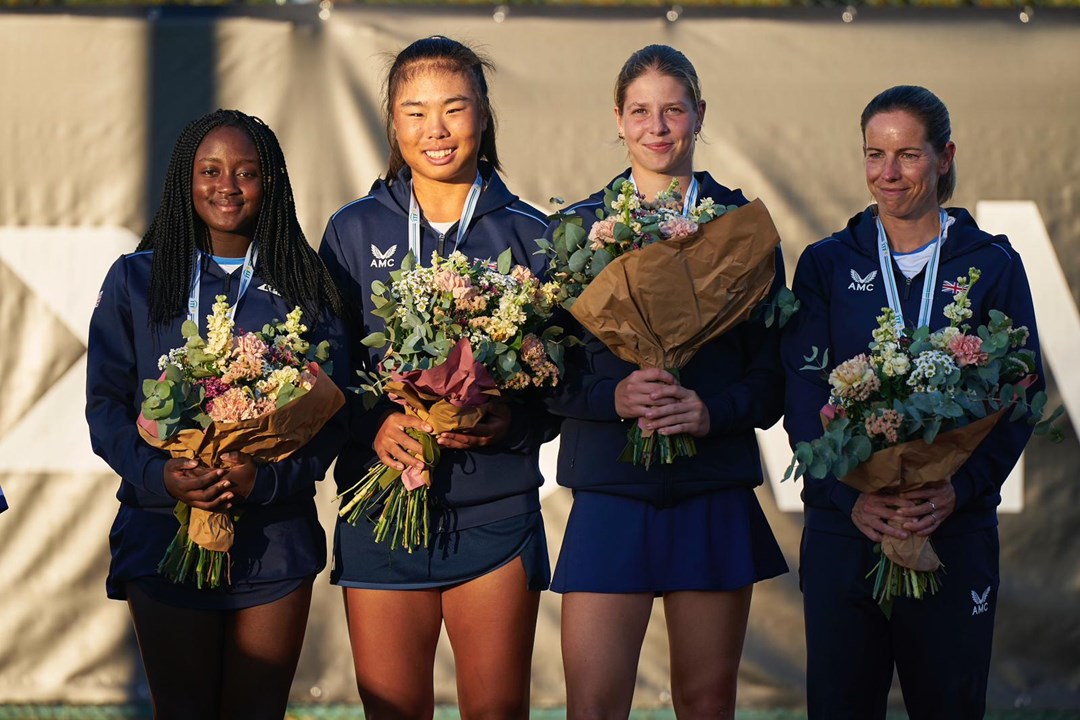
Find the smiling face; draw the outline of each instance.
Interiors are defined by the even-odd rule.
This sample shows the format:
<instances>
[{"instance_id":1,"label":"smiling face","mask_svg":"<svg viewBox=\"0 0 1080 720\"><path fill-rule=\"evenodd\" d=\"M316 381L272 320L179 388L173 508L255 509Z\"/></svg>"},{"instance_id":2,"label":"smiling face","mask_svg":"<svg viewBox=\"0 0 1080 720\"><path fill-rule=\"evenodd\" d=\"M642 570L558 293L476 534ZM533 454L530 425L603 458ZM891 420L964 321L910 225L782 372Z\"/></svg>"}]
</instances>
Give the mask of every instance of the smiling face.
<instances>
[{"instance_id":1,"label":"smiling face","mask_svg":"<svg viewBox=\"0 0 1080 720\"><path fill-rule=\"evenodd\" d=\"M472 83L464 73L431 68L420 70L401 83L392 102L392 120L395 140L405 162L412 170L414 179L445 183L472 183L476 176L481 136L488 124Z\"/></svg>"},{"instance_id":2,"label":"smiling face","mask_svg":"<svg viewBox=\"0 0 1080 720\"><path fill-rule=\"evenodd\" d=\"M939 179L949 170L955 154L955 146L951 141L946 144L942 153L936 152L926 137L926 129L918 118L904 110L878 113L867 121L864 136L864 159L867 186L878 205L879 214L884 218L917 220L931 214L935 216L939 205L937 197Z\"/></svg>"},{"instance_id":3,"label":"smiling face","mask_svg":"<svg viewBox=\"0 0 1080 720\"><path fill-rule=\"evenodd\" d=\"M249 136L241 128L222 126L208 132L196 150L192 184L192 201L196 214L209 229L214 255L243 254L255 231L263 198L262 177L257 149Z\"/></svg>"},{"instance_id":4,"label":"smiling face","mask_svg":"<svg viewBox=\"0 0 1080 720\"><path fill-rule=\"evenodd\" d=\"M649 69L627 85L622 107L615 107L615 113L619 134L624 138L635 177L647 173L671 177L685 177L692 173L695 133L700 130L704 117L705 101L694 102L683 83L677 78Z\"/></svg>"}]
</instances>

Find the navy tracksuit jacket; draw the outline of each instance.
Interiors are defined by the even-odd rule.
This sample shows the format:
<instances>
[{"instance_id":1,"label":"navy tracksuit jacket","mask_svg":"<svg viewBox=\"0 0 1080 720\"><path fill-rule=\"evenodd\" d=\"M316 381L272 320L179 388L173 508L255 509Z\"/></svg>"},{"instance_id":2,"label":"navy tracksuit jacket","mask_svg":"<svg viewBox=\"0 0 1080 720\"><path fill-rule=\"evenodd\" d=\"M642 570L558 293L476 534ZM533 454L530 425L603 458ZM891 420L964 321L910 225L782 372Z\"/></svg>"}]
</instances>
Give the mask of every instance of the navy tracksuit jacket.
<instances>
[{"instance_id":1,"label":"navy tracksuit jacket","mask_svg":"<svg viewBox=\"0 0 1080 720\"><path fill-rule=\"evenodd\" d=\"M538 463L540 445L555 436L557 423L538 402L513 403L511 429L500 447L466 451L444 451L433 475L431 528L444 530L465 529L540 509L538 489L543 480ZM383 320L369 313L372 281L389 282L389 272L399 269L408 249L408 219L411 171L406 166L392 184L380 179L373 185L370 194L341 208L328 222L319 252L341 290L351 313L349 333L355 366L374 368L381 354L359 343L365 335L383 329ZM547 226L546 216L511 193L493 168L482 162L480 168L485 184L464 239L457 245L459 229L455 224L443 236L421 218L421 261L428 265L432 251L447 256L456 248L469 257L493 260L509 246L515 262L529 267L540 276L546 264L533 240L542 236ZM379 409L366 413L355 409L351 443L343 451L334 470L338 485L342 490L356 483L376 456L371 446L384 410L394 406L386 401Z\"/></svg>"},{"instance_id":2,"label":"navy tracksuit jacket","mask_svg":"<svg viewBox=\"0 0 1080 720\"><path fill-rule=\"evenodd\" d=\"M1030 425L1003 418L951 480L956 493L956 509L931 537L945 568L940 592L921 600L898 598L889 621L873 601L867 573L878 560L871 543L849 517L859 493L831 476L819 481L804 476L805 527L800 570L806 619L809 718L835 720L872 720L884 717L894 664L900 678L908 713L913 720L982 718L984 707L998 585L997 509L1001 487L1032 433ZM785 426L793 446L823 434L818 412L830 396L826 374L840 362L866 351L877 317L888 304L880 272L873 207L851 218L846 228L804 250L797 267L792 289L802 306L784 330L782 351L786 374ZM1021 259L1005 237L981 232L966 209L949 208L955 221L942 248L930 328L936 331L949 323L941 311L953 299L952 290L945 286L977 266L983 274L970 293L973 327L987 322L989 310L998 309L1031 331L1028 347L1038 352L1038 336L1028 282ZM893 262L904 315L912 324L918 316L926 272L907 280ZM801 370L815 345L821 354L828 347L830 364L824 371ZM1045 387L1038 355L1039 377L1031 392Z\"/></svg>"}]
</instances>

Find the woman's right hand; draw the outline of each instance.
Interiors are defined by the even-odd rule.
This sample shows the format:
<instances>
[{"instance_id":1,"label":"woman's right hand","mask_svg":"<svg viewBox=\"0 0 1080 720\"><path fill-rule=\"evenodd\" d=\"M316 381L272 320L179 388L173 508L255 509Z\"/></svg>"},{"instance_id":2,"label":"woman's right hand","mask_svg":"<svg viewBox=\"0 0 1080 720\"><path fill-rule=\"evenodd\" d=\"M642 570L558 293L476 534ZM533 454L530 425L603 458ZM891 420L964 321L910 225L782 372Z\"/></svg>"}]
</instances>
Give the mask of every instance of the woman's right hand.
<instances>
[{"instance_id":1,"label":"woman's right hand","mask_svg":"<svg viewBox=\"0 0 1080 720\"><path fill-rule=\"evenodd\" d=\"M427 433L433 433L433 427L416 417L400 412L390 412L384 418L372 446L380 461L386 466L403 472L408 464L421 470L424 466L423 457L423 448L420 443L406 432L406 428L415 428Z\"/></svg>"},{"instance_id":2,"label":"woman's right hand","mask_svg":"<svg viewBox=\"0 0 1080 720\"><path fill-rule=\"evenodd\" d=\"M615 406L617 414L624 419L636 419L644 416L649 408L674 403L675 399L661 392L667 386L676 384L674 376L663 370L655 368L634 371L617 384L615 392Z\"/></svg>"},{"instance_id":3,"label":"woman's right hand","mask_svg":"<svg viewBox=\"0 0 1080 720\"><path fill-rule=\"evenodd\" d=\"M170 495L190 507L212 512L226 512L234 497L234 493L230 492L231 482L222 479L226 472L226 469L211 469L194 459L172 458L166 462L163 472L164 485Z\"/></svg>"},{"instance_id":4,"label":"woman's right hand","mask_svg":"<svg viewBox=\"0 0 1080 720\"><path fill-rule=\"evenodd\" d=\"M898 508L909 507L916 504L910 500L904 499L896 495L886 495L875 493L861 493L855 503L851 513L851 519L856 526L866 537L875 542L881 542L885 535L900 539L907 539L908 533L896 527L889 525L888 521L894 519L906 520L907 518L897 512Z\"/></svg>"}]
</instances>

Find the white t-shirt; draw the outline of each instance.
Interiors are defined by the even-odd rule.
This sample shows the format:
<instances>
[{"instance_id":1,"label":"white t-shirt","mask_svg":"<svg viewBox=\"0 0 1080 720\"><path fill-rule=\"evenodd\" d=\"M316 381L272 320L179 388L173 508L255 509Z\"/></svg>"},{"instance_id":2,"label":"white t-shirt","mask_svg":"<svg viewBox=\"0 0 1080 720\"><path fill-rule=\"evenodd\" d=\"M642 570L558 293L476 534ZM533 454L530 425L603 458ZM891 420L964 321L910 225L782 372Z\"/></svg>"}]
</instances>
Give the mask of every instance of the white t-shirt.
<instances>
[{"instance_id":1,"label":"white t-shirt","mask_svg":"<svg viewBox=\"0 0 1080 720\"><path fill-rule=\"evenodd\" d=\"M441 235L445 235L447 232L457 221L452 221L440 222L428 221L430 226Z\"/></svg>"},{"instance_id":2,"label":"white t-shirt","mask_svg":"<svg viewBox=\"0 0 1080 720\"><path fill-rule=\"evenodd\" d=\"M892 255L897 265L906 278L911 279L918 275L927 264L933 254L938 239L936 238L923 246L913 251L905 253L900 253L893 250Z\"/></svg>"},{"instance_id":3,"label":"white t-shirt","mask_svg":"<svg viewBox=\"0 0 1080 720\"><path fill-rule=\"evenodd\" d=\"M214 261L218 264L221 269L230 275L244 264L244 257L226 257L212 256Z\"/></svg>"}]
</instances>

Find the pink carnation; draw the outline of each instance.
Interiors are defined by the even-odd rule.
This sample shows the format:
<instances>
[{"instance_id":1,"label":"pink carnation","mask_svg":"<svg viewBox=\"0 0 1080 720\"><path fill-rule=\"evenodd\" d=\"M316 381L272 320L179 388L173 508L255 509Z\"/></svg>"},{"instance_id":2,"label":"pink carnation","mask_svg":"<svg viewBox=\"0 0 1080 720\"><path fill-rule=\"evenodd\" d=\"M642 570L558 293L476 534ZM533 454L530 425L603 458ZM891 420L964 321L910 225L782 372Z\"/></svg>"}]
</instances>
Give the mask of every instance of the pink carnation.
<instances>
[{"instance_id":1,"label":"pink carnation","mask_svg":"<svg viewBox=\"0 0 1080 720\"><path fill-rule=\"evenodd\" d=\"M948 342L947 347L954 357L958 366L962 367L970 365L984 365L988 359L988 354L981 352L982 339L977 336L959 334L952 337Z\"/></svg>"},{"instance_id":2,"label":"pink carnation","mask_svg":"<svg viewBox=\"0 0 1080 720\"><path fill-rule=\"evenodd\" d=\"M530 282L538 282L536 276L526 267L519 265L515 265L510 274L512 278L522 285L526 285Z\"/></svg>"},{"instance_id":3,"label":"pink carnation","mask_svg":"<svg viewBox=\"0 0 1080 720\"><path fill-rule=\"evenodd\" d=\"M614 227L617 222L617 218L613 217L609 217L595 223L589 231L590 249L596 251L614 243Z\"/></svg>"},{"instance_id":4,"label":"pink carnation","mask_svg":"<svg viewBox=\"0 0 1080 720\"><path fill-rule=\"evenodd\" d=\"M449 270L441 270L434 276L434 281L437 288L442 291L452 293L456 299L461 296L466 291L472 288L469 278L463 276Z\"/></svg>"},{"instance_id":5,"label":"pink carnation","mask_svg":"<svg viewBox=\"0 0 1080 720\"><path fill-rule=\"evenodd\" d=\"M661 234L667 239L676 239L686 237L696 232L698 228L698 224L694 221L680 215L677 215L661 223L660 228Z\"/></svg>"}]
</instances>

